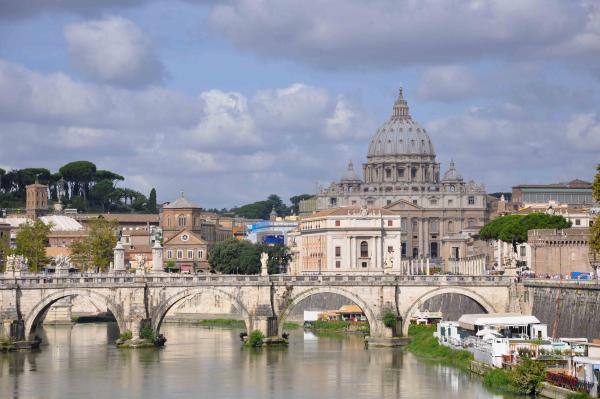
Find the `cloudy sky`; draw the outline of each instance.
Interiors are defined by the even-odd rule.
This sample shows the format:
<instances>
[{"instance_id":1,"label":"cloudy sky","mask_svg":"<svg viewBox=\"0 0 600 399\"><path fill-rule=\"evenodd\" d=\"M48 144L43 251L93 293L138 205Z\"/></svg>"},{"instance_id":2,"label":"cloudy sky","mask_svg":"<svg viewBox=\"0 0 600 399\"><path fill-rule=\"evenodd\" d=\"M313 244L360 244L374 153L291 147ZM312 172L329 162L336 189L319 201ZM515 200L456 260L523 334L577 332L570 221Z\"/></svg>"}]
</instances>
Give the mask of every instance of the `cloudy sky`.
<instances>
[{"instance_id":1,"label":"cloudy sky","mask_svg":"<svg viewBox=\"0 0 600 399\"><path fill-rule=\"evenodd\" d=\"M340 177L349 158L359 165L364 162L370 137L389 116L398 88L403 85L414 118L428 129L444 171L452 158L464 177L484 183L489 191L509 190L512 185L530 182L548 183L576 178L591 179L600 157L600 3L595 0L327 0L228 0L224 1L94 0L0 0L0 168L42 167L55 170L66 162L85 159L126 176L126 184L145 193L156 186L160 201L172 200L181 191L205 207L228 207L262 199L272 192L284 197L314 191L316 186Z\"/></svg>"}]
</instances>

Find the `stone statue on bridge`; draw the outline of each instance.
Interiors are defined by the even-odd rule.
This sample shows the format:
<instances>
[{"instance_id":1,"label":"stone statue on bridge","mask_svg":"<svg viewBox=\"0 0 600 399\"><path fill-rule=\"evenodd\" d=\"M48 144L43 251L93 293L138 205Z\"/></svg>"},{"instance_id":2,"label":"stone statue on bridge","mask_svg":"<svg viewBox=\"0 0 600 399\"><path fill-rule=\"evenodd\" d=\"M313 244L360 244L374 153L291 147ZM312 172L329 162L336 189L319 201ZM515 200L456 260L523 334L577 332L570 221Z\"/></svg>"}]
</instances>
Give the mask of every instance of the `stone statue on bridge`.
<instances>
[{"instance_id":1,"label":"stone statue on bridge","mask_svg":"<svg viewBox=\"0 0 600 399\"><path fill-rule=\"evenodd\" d=\"M68 275L69 272L71 268L71 261L70 257L62 255L60 255L53 258L53 262L55 266L55 274L58 275Z\"/></svg>"},{"instance_id":2,"label":"stone statue on bridge","mask_svg":"<svg viewBox=\"0 0 600 399\"><path fill-rule=\"evenodd\" d=\"M386 253L384 263L384 272L386 272L390 270L393 270L394 266L394 252L392 251L390 251Z\"/></svg>"},{"instance_id":3,"label":"stone statue on bridge","mask_svg":"<svg viewBox=\"0 0 600 399\"><path fill-rule=\"evenodd\" d=\"M146 256L143 254L137 254L135 255L136 265L136 274L146 273L147 260Z\"/></svg>"},{"instance_id":4,"label":"stone statue on bridge","mask_svg":"<svg viewBox=\"0 0 600 399\"><path fill-rule=\"evenodd\" d=\"M261 264L261 276L267 276L268 274L268 265L267 267L269 257L268 253L264 252L262 253L261 254L260 260Z\"/></svg>"},{"instance_id":5,"label":"stone statue on bridge","mask_svg":"<svg viewBox=\"0 0 600 399\"><path fill-rule=\"evenodd\" d=\"M21 255L14 254L7 256L5 273L15 276L19 276L23 272L28 272L28 259Z\"/></svg>"}]
</instances>

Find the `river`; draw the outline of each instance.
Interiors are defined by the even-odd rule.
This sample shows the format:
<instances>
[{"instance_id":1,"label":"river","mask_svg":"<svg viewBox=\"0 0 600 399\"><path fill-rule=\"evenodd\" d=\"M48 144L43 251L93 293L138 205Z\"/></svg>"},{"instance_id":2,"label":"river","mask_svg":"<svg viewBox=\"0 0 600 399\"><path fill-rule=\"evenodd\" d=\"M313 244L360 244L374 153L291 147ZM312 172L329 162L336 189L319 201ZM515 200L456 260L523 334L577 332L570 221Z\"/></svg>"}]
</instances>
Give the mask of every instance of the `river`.
<instances>
[{"instance_id":1,"label":"river","mask_svg":"<svg viewBox=\"0 0 600 399\"><path fill-rule=\"evenodd\" d=\"M43 327L44 344L39 352L0 354L0 398L142 398L146 399L163 398L233 398L237 399L268 398L302 399L323 398L453 398L498 399L506 397L490 392L483 387L479 378L435 362L424 361L400 349L365 349L362 337L351 335L340 337L319 337L301 330L292 331L288 348L245 349L240 346L239 330L213 329L198 326L165 324L161 330L169 340L163 349L119 350L112 344L118 335L116 325L99 323Z\"/></svg>"}]
</instances>

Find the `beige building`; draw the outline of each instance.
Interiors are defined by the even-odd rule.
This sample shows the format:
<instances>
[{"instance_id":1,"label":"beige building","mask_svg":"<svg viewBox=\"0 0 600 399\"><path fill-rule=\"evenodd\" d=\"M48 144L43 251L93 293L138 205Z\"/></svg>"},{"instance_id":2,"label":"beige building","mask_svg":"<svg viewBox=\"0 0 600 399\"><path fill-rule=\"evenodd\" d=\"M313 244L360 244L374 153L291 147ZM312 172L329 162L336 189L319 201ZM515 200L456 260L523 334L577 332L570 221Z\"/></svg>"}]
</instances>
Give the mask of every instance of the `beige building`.
<instances>
[{"instance_id":1,"label":"beige building","mask_svg":"<svg viewBox=\"0 0 600 399\"><path fill-rule=\"evenodd\" d=\"M403 238L402 257L411 258L440 258L442 244L445 239L464 233L475 233L488 221L487 196L483 186L472 181L466 182L452 161L445 173L441 174L441 165L437 162L433 145L427 131L412 119L401 89L389 120L380 127L371 140L367 154L367 162L363 164L363 179L357 177L351 161L341 180L321 188L314 199L308 200L310 206L316 200L316 212L339 207L353 207L384 208L400 215L406 222L406 234ZM301 203L300 209L311 209Z\"/></svg>"},{"instance_id":2,"label":"beige building","mask_svg":"<svg viewBox=\"0 0 600 399\"><path fill-rule=\"evenodd\" d=\"M570 275L571 272L593 272L589 260L589 245L590 233L588 228L570 228L561 230L549 229L530 230L528 233L528 243L531 249L531 270L538 276L543 276Z\"/></svg>"},{"instance_id":3,"label":"beige building","mask_svg":"<svg viewBox=\"0 0 600 399\"><path fill-rule=\"evenodd\" d=\"M213 214L204 213L202 208L186 199L182 193L181 197L169 204L163 205L160 216L160 225L162 229L165 258L165 263L174 262L179 270L186 272L199 271L207 271L209 267L208 260L208 252L215 243L223 241L233 237L232 229L222 226Z\"/></svg>"},{"instance_id":4,"label":"beige building","mask_svg":"<svg viewBox=\"0 0 600 399\"><path fill-rule=\"evenodd\" d=\"M391 270L393 265L399 266L403 232L404 227L398 214L388 210L379 208L370 209L355 207L348 207L323 210L301 220L297 232L288 234L288 242L292 255L292 260L290 267L290 274L311 274L361 272L382 272L387 268Z\"/></svg>"},{"instance_id":5,"label":"beige building","mask_svg":"<svg viewBox=\"0 0 600 399\"><path fill-rule=\"evenodd\" d=\"M33 218L40 216L44 214L48 211L48 185L39 184L36 178L36 183L26 186L26 212L28 217Z\"/></svg>"}]
</instances>

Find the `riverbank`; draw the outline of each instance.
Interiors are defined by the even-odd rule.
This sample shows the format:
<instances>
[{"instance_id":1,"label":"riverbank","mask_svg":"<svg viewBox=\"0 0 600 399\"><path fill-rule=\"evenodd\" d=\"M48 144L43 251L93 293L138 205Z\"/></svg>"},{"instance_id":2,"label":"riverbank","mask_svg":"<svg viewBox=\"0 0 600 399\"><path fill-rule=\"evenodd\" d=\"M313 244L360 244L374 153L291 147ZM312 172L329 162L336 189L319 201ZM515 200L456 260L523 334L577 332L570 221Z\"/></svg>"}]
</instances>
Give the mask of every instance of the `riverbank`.
<instances>
[{"instance_id":1,"label":"riverbank","mask_svg":"<svg viewBox=\"0 0 600 399\"><path fill-rule=\"evenodd\" d=\"M359 322L336 320L318 320L311 322L307 329L314 332L319 333L356 333L368 335L369 333L369 327L368 322Z\"/></svg>"},{"instance_id":2,"label":"riverbank","mask_svg":"<svg viewBox=\"0 0 600 399\"><path fill-rule=\"evenodd\" d=\"M433 335L437 327L433 325L411 325L408 330L411 341L405 348L419 357L442 362L473 373L482 376L483 385L495 392L527 396L534 394L553 399L584 399L589 398L588 394L571 391L563 388L557 387L545 382L545 368L543 364L528 358L523 358L520 363L510 370L495 368L475 361L472 353L465 350L456 350L439 344L438 340Z\"/></svg>"},{"instance_id":3,"label":"riverbank","mask_svg":"<svg viewBox=\"0 0 600 399\"><path fill-rule=\"evenodd\" d=\"M207 319L203 320L196 320L188 324L196 325L204 327L210 327L232 329L245 329L246 325L243 320L229 319ZM295 330L300 328L302 326L300 324L292 322L284 322L284 330Z\"/></svg>"}]
</instances>

